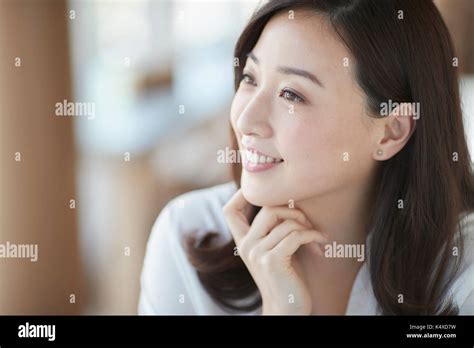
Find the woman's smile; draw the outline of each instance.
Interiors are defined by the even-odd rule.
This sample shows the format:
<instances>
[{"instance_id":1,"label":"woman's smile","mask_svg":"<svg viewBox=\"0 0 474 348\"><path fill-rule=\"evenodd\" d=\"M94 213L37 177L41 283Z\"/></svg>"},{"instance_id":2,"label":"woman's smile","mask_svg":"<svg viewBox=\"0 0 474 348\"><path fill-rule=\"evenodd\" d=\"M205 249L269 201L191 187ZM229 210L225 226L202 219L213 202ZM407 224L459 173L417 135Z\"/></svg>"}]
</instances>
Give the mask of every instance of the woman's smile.
<instances>
[{"instance_id":1,"label":"woman's smile","mask_svg":"<svg viewBox=\"0 0 474 348\"><path fill-rule=\"evenodd\" d=\"M259 172L267 170L275 167L279 164L283 162L283 159L269 156L260 152L253 148L244 148L243 155L244 153L243 160L243 167L246 171L251 172Z\"/></svg>"}]
</instances>

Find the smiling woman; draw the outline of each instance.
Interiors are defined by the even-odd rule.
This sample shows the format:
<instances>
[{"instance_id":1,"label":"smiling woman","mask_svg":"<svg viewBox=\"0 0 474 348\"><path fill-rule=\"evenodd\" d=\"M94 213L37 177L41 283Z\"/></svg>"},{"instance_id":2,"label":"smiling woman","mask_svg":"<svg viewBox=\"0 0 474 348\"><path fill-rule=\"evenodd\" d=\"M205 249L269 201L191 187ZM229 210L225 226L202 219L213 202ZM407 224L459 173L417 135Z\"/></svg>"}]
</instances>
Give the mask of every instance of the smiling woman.
<instances>
[{"instance_id":1,"label":"smiling woman","mask_svg":"<svg viewBox=\"0 0 474 348\"><path fill-rule=\"evenodd\" d=\"M235 182L186 194L169 203L157 219L150 238L142 274L139 312L145 314L213 314L236 313L275 314L474 314L474 183L469 153L466 143L460 105L457 70L452 64L454 54L449 34L433 1L385 0L275 0L267 3L256 11L236 44L235 91L230 117L233 151L242 151L243 161L231 164Z\"/></svg>"}]
</instances>

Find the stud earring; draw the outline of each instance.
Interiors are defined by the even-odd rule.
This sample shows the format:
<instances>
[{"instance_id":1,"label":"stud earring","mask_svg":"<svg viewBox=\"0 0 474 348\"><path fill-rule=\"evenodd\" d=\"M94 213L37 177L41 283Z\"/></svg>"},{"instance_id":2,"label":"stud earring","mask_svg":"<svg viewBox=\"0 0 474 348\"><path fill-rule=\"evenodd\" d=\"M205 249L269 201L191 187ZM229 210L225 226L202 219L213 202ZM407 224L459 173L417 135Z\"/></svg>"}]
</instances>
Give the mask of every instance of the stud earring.
<instances>
[{"instance_id":1,"label":"stud earring","mask_svg":"<svg viewBox=\"0 0 474 348\"><path fill-rule=\"evenodd\" d=\"M381 149L377 149L376 153L377 155L378 156L382 156L383 154L383 150Z\"/></svg>"}]
</instances>

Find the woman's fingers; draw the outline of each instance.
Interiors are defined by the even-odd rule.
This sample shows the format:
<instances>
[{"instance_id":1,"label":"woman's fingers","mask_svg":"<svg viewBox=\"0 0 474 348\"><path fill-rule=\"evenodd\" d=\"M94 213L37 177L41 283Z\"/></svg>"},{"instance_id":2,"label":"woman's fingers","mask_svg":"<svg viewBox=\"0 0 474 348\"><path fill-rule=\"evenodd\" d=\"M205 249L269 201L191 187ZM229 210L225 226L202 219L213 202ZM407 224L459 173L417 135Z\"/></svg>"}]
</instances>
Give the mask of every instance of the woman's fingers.
<instances>
[{"instance_id":1,"label":"woman's fingers","mask_svg":"<svg viewBox=\"0 0 474 348\"><path fill-rule=\"evenodd\" d=\"M319 232L314 230L310 222L300 210L294 208L280 207L263 207L254 219L250 227L247 215L247 211L251 206L244 197L240 188L223 208L223 211L236 245L240 248L242 239L245 237L245 241L243 247L249 251L253 248L263 251L268 251L276 248L293 234L305 236L311 232L312 240L318 243L328 243L327 238ZM294 240L293 236L290 240ZM295 250L299 247L299 244Z\"/></svg>"},{"instance_id":2,"label":"woman's fingers","mask_svg":"<svg viewBox=\"0 0 474 348\"><path fill-rule=\"evenodd\" d=\"M247 216L246 215L246 210L252 206L245 200L241 189L239 189L223 208L224 215L228 224L230 230L233 236L235 243L239 244L243 236L246 235L250 228Z\"/></svg>"},{"instance_id":3,"label":"woman's fingers","mask_svg":"<svg viewBox=\"0 0 474 348\"><path fill-rule=\"evenodd\" d=\"M267 235L260 241L259 247L263 250L268 250L272 249L281 241L287 236L294 231L303 231L308 230L307 226L303 225L295 220L289 219L283 222L277 226ZM316 242L323 244L329 242L329 239L320 232L315 230L312 230L315 235Z\"/></svg>"},{"instance_id":4,"label":"woman's fingers","mask_svg":"<svg viewBox=\"0 0 474 348\"><path fill-rule=\"evenodd\" d=\"M267 235L270 231L284 220L294 220L305 226L305 229L311 229L313 228L311 223L301 211L295 208L281 207L263 207L256 216L253 221L247 238L255 242L257 240L262 238Z\"/></svg>"},{"instance_id":5,"label":"woman's fingers","mask_svg":"<svg viewBox=\"0 0 474 348\"><path fill-rule=\"evenodd\" d=\"M313 242L318 242L320 239L320 235L313 230L307 230L303 231L294 231L290 233L275 246L270 252L275 253L283 257L290 256L294 254L301 245L307 244Z\"/></svg>"}]
</instances>

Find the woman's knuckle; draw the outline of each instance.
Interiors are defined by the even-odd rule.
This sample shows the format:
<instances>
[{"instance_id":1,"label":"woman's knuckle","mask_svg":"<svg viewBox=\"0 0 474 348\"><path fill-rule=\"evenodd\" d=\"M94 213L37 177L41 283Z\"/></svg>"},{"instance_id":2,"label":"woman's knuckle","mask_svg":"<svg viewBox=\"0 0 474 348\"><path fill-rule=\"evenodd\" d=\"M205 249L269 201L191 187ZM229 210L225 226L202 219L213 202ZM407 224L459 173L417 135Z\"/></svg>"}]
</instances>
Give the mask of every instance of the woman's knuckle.
<instances>
[{"instance_id":1,"label":"woman's knuckle","mask_svg":"<svg viewBox=\"0 0 474 348\"><path fill-rule=\"evenodd\" d=\"M266 253L266 263L270 265L274 265L280 258L280 255L278 251L279 250L273 249Z\"/></svg>"},{"instance_id":2,"label":"woman's knuckle","mask_svg":"<svg viewBox=\"0 0 474 348\"><path fill-rule=\"evenodd\" d=\"M272 264L274 259L271 252L268 252L260 258L260 265L265 268L269 268Z\"/></svg>"},{"instance_id":3,"label":"woman's knuckle","mask_svg":"<svg viewBox=\"0 0 474 348\"><path fill-rule=\"evenodd\" d=\"M258 259L257 255L257 251L255 249L251 249L253 250L248 251L247 256L248 260L252 263L255 263Z\"/></svg>"}]
</instances>

